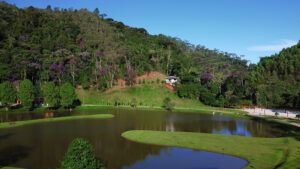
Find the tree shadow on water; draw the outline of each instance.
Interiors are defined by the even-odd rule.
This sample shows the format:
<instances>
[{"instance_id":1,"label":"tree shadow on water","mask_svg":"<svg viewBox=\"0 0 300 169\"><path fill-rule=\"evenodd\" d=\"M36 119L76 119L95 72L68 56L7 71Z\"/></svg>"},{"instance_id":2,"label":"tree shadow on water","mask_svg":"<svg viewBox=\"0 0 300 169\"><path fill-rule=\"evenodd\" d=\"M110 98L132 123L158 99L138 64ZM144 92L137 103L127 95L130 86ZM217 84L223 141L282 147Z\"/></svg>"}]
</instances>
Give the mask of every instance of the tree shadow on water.
<instances>
[{"instance_id":1,"label":"tree shadow on water","mask_svg":"<svg viewBox=\"0 0 300 169\"><path fill-rule=\"evenodd\" d=\"M300 141L300 128L292 125L286 124L285 124L268 119L261 118L257 117L251 117L251 120L255 121L260 122L268 123L272 128L277 128L282 130L283 131L285 132L279 137L292 137L299 141Z\"/></svg>"},{"instance_id":2,"label":"tree shadow on water","mask_svg":"<svg viewBox=\"0 0 300 169\"><path fill-rule=\"evenodd\" d=\"M11 165L15 163L19 160L28 156L28 155L31 150L31 148L21 145L13 145L15 146L4 147L6 148L0 149L0 168L2 167Z\"/></svg>"},{"instance_id":3,"label":"tree shadow on water","mask_svg":"<svg viewBox=\"0 0 300 169\"><path fill-rule=\"evenodd\" d=\"M4 140L9 138L15 134L13 133L10 133L6 134L0 135L0 140Z\"/></svg>"}]
</instances>

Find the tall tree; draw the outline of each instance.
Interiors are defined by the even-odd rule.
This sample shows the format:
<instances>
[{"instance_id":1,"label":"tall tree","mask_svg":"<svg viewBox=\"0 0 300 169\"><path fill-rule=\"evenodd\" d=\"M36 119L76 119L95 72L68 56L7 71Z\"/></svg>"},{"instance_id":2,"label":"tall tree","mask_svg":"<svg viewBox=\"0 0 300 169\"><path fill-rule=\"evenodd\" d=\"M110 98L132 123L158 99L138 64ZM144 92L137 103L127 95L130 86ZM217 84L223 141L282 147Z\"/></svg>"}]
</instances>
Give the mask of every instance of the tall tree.
<instances>
[{"instance_id":1,"label":"tall tree","mask_svg":"<svg viewBox=\"0 0 300 169\"><path fill-rule=\"evenodd\" d=\"M66 107L70 109L71 112L72 110L72 108L73 104L77 97L75 91L74 87L69 83L67 82L68 83L64 83L60 89L60 93L61 101L62 106Z\"/></svg>"},{"instance_id":2,"label":"tall tree","mask_svg":"<svg viewBox=\"0 0 300 169\"><path fill-rule=\"evenodd\" d=\"M55 86L55 83L53 82L49 82L45 84L43 88L43 93L45 97L45 102L47 105L47 107L55 107L59 106L60 97L59 92L59 88Z\"/></svg>"},{"instance_id":3,"label":"tall tree","mask_svg":"<svg viewBox=\"0 0 300 169\"><path fill-rule=\"evenodd\" d=\"M33 103L35 98L35 89L31 81L27 79L26 79L20 84L18 96L19 97L21 101L23 106L26 108L32 108Z\"/></svg>"},{"instance_id":4,"label":"tall tree","mask_svg":"<svg viewBox=\"0 0 300 169\"><path fill-rule=\"evenodd\" d=\"M11 83L7 82L3 82L0 86L0 100L3 106L5 106L7 112L8 110L8 109L14 102L15 104L16 98L16 92L15 88L12 87Z\"/></svg>"}]
</instances>

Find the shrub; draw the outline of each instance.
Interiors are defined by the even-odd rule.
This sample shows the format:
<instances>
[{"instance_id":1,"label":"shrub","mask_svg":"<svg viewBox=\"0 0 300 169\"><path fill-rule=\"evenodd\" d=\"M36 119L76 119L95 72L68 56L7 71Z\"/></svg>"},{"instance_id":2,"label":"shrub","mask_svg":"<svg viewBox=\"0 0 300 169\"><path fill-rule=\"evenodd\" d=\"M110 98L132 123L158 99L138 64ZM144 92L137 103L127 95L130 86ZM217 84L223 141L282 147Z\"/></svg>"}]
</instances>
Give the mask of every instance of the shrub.
<instances>
[{"instance_id":1,"label":"shrub","mask_svg":"<svg viewBox=\"0 0 300 169\"><path fill-rule=\"evenodd\" d=\"M164 84L166 82L163 80L161 80L161 84Z\"/></svg>"},{"instance_id":2,"label":"shrub","mask_svg":"<svg viewBox=\"0 0 300 169\"><path fill-rule=\"evenodd\" d=\"M158 84L160 84L160 79L158 77L156 80L157 85Z\"/></svg>"},{"instance_id":3,"label":"shrub","mask_svg":"<svg viewBox=\"0 0 300 169\"><path fill-rule=\"evenodd\" d=\"M131 102L131 107L136 108L137 102L136 98L133 98Z\"/></svg>"},{"instance_id":4,"label":"shrub","mask_svg":"<svg viewBox=\"0 0 300 169\"><path fill-rule=\"evenodd\" d=\"M300 114L298 114L297 113L296 118L298 118L299 121L300 117Z\"/></svg>"},{"instance_id":5,"label":"shrub","mask_svg":"<svg viewBox=\"0 0 300 169\"><path fill-rule=\"evenodd\" d=\"M115 97L114 100L114 106L117 106L117 108L120 104L120 99L117 97Z\"/></svg>"},{"instance_id":6,"label":"shrub","mask_svg":"<svg viewBox=\"0 0 300 169\"><path fill-rule=\"evenodd\" d=\"M278 112L275 112L275 113L276 118L279 114Z\"/></svg>"},{"instance_id":7,"label":"shrub","mask_svg":"<svg viewBox=\"0 0 300 169\"><path fill-rule=\"evenodd\" d=\"M144 78L142 82L144 85L146 83Z\"/></svg>"},{"instance_id":8,"label":"shrub","mask_svg":"<svg viewBox=\"0 0 300 169\"><path fill-rule=\"evenodd\" d=\"M143 83L141 81L141 79L139 79L138 84L139 84Z\"/></svg>"},{"instance_id":9,"label":"shrub","mask_svg":"<svg viewBox=\"0 0 300 169\"><path fill-rule=\"evenodd\" d=\"M151 83L154 84L154 81L152 79Z\"/></svg>"},{"instance_id":10,"label":"shrub","mask_svg":"<svg viewBox=\"0 0 300 169\"><path fill-rule=\"evenodd\" d=\"M75 138L69 146L67 151L62 162L61 163L60 169L104 169L106 168L102 166L104 165L100 163L100 161L95 158L92 145L88 143L89 142L81 138Z\"/></svg>"},{"instance_id":11,"label":"shrub","mask_svg":"<svg viewBox=\"0 0 300 169\"><path fill-rule=\"evenodd\" d=\"M162 107L169 111L172 111L174 109L175 105L175 103L173 103L169 97L166 97L163 101L163 106Z\"/></svg>"}]
</instances>

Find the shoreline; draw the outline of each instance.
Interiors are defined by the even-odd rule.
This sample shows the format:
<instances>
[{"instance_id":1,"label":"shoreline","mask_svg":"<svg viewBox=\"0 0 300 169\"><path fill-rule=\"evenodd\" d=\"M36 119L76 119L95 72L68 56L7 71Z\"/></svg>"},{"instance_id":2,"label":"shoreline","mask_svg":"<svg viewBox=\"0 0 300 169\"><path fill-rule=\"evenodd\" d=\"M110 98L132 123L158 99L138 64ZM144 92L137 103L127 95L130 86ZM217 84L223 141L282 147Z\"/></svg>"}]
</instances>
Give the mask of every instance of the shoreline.
<instances>
[{"instance_id":1,"label":"shoreline","mask_svg":"<svg viewBox=\"0 0 300 169\"><path fill-rule=\"evenodd\" d=\"M179 107L175 107L173 111L171 112L176 112L197 113L209 114L218 115L229 116L231 117L249 119L256 120L258 119L263 120L267 122L274 122L286 125L293 126L300 128L300 120L299 122L295 119L281 118L281 119L273 117L267 116L260 116L252 115L251 113L244 111L240 109L222 108L217 107L189 108ZM139 106L135 108L133 108L130 106L126 106L122 105L118 106L109 105L89 104L84 104L73 109L73 111L86 110L102 110L117 109L134 110L155 111L168 111L164 109L164 108L156 106ZM47 108L41 107L35 109L31 111L24 109L20 108L13 111L0 111L0 115L3 114L7 113L11 114L32 113L46 113L50 111L55 112L68 111L67 109L61 108L54 110L48 110ZM292 120L293 120L297 122L290 121Z\"/></svg>"},{"instance_id":2,"label":"shoreline","mask_svg":"<svg viewBox=\"0 0 300 169\"><path fill-rule=\"evenodd\" d=\"M48 122L62 121L67 120L85 119L107 119L112 118L115 116L111 114L95 114L93 115L85 115L67 116L62 117L48 118L40 119L28 120L22 121L6 122L0 123L0 129L4 129L9 128L21 126L29 124L39 123Z\"/></svg>"},{"instance_id":3,"label":"shoreline","mask_svg":"<svg viewBox=\"0 0 300 169\"><path fill-rule=\"evenodd\" d=\"M122 137L131 141L146 144L186 148L218 153L238 157L248 161L248 165L243 168L275 168L281 166L296 168L299 162L297 161L298 153L294 148L300 148L299 141L292 137L270 138L249 137L225 135L203 133L187 132L171 132L161 131L139 130L130 130L122 133Z\"/></svg>"}]
</instances>

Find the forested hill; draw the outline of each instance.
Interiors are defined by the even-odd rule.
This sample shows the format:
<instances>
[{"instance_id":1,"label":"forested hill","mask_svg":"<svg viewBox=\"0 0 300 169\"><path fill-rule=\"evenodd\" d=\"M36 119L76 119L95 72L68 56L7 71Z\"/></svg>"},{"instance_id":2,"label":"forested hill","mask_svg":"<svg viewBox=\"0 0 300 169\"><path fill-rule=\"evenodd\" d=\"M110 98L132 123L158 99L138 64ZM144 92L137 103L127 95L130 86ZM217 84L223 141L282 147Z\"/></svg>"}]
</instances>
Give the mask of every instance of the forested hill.
<instances>
[{"instance_id":1,"label":"forested hill","mask_svg":"<svg viewBox=\"0 0 300 169\"><path fill-rule=\"evenodd\" d=\"M279 54L273 55L269 57L261 58L260 62L256 65L249 66L251 70L247 77L246 84L246 93L251 96L254 101L259 105L267 107L275 107L296 108L300 109L300 42L298 44L289 48L282 50Z\"/></svg>"},{"instance_id":2,"label":"forested hill","mask_svg":"<svg viewBox=\"0 0 300 169\"><path fill-rule=\"evenodd\" d=\"M262 89L266 94L264 85L269 86L265 79L269 71L266 67L266 61L275 59L263 59L259 65L248 67L246 60L235 54L208 49L200 45L196 46L176 38L163 35L150 35L144 28L134 28L114 20L99 12L97 8L92 12L85 9L81 10L53 8L49 6L45 9L29 7L22 9L16 7L5 2L0 2L0 82L9 81L17 88L19 83L24 79L30 79L37 88L37 95L43 95L39 91L46 82L54 81L58 87L68 81L75 87L80 85L87 89L92 85L102 91L112 87L117 79L124 78L129 86L136 83L135 77L152 71L158 71L168 75L174 75L180 77L180 83L177 87L177 92L180 97L199 98L204 104L219 106L240 104L246 101L261 105ZM283 83L288 83L291 87L296 80L292 78L290 68L285 65L291 60L286 57L287 61L276 73ZM299 68L295 65L292 69L296 78L299 73ZM271 99L266 95L266 103ZM294 57L294 53L288 53L291 57ZM260 74L260 79L255 74ZM246 85L253 83L253 86ZM277 106L280 103L271 105ZM285 74L281 73L288 70Z\"/></svg>"}]
</instances>

